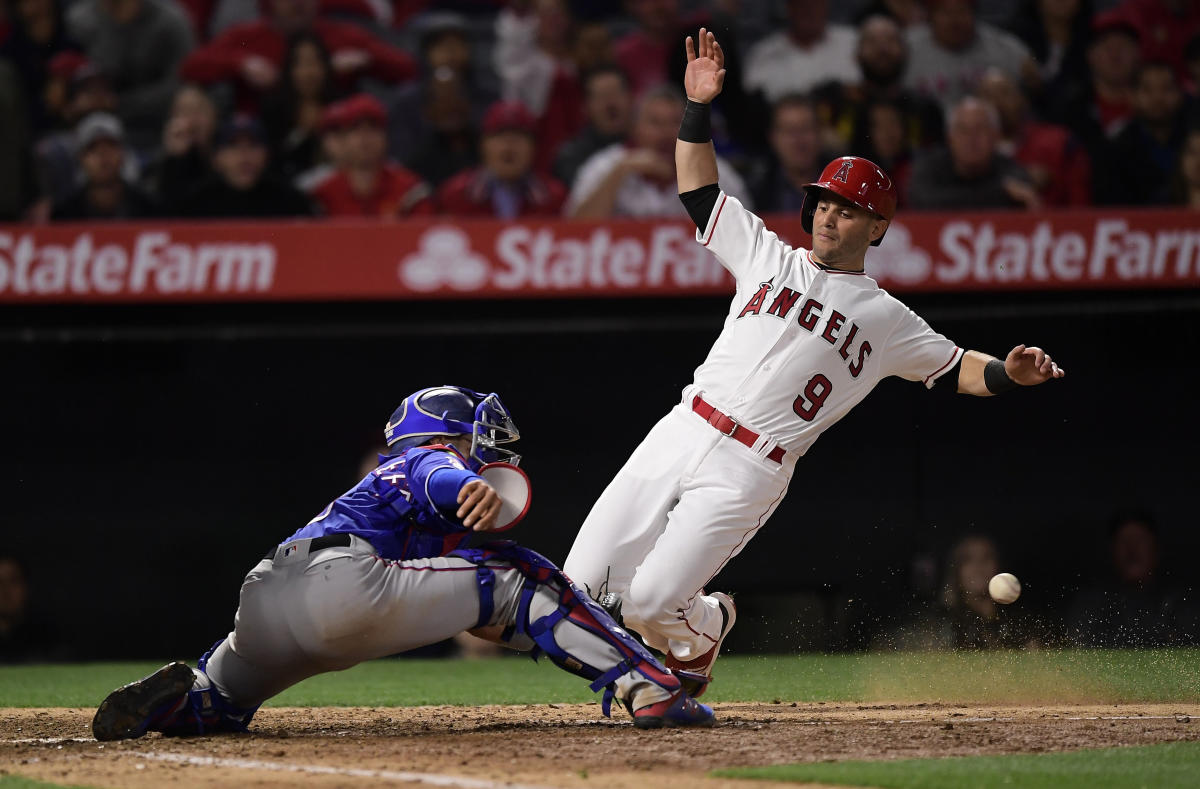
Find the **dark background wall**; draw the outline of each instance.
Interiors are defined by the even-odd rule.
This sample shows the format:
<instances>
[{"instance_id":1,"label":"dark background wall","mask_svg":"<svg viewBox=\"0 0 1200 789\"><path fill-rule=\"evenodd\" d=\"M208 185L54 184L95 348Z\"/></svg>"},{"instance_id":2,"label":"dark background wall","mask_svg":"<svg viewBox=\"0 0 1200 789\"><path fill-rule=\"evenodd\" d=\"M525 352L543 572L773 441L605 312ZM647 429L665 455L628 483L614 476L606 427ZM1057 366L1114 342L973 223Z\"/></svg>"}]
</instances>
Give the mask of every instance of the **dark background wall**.
<instances>
[{"instance_id":1,"label":"dark background wall","mask_svg":"<svg viewBox=\"0 0 1200 789\"><path fill-rule=\"evenodd\" d=\"M591 503L650 426L671 407L719 330L724 301L664 301L337 305L5 310L0 322L2 536L0 543L29 561L37 609L52 619L79 657L195 656L230 628L241 577L270 546L283 539L357 479L357 469L396 403L410 390L447 381L501 393L517 419L535 496L532 514L513 536L560 562ZM747 624L741 648L778 649L864 646L908 593L913 555L939 556L968 529L990 532L1027 590L1021 604L1050 613L1104 569L1104 525L1116 507L1142 505L1159 517L1168 573L1184 584L1200 544L1194 502L1200 476L1195 447L1200 427L1193 396L1200 382L1196 361L1200 299L1190 293L913 297L905 300L958 343L1002 355L1017 342L1045 345L1070 373L1065 381L988 400L938 397L913 384L890 379L801 459L789 496L769 524L713 584L745 595L759 625Z\"/></svg>"}]
</instances>

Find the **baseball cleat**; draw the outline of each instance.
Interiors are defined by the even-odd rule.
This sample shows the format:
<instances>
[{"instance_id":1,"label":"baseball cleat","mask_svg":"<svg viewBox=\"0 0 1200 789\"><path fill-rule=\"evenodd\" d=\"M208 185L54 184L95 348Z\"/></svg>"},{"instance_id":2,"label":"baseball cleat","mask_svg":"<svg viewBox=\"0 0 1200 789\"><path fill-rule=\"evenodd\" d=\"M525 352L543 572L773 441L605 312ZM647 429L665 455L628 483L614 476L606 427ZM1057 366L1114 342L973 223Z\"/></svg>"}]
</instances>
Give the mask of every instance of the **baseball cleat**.
<instances>
[{"instance_id":1,"label":"baseball cleat","mask_svg":"<svg viewBox=\"0 0 1200 789\"><path fill-rule=\"evenodd\" d=\"M685 691L680 690L666 700L640 708L633 713L635 727L642 729L672 728L677 727L712 727L716 719L711 708L694 700Z\"/></svg>"},{"instance_id":2,"label":"baseball cleat","mask_svg":"<svg viewBox=\"0 0 1200 789\"><path fill-rule=\"evenodd\" d=\"M669 653L666 657L665 664L680 681L683 688L692 698L697 698L703 694L712 680L712 670L723 642L728 635L736 621L736 607L731 597L725 593L717 592L710 595L718 601L722 612L723 622L720 636L712 648L698 657L687 661L680 661Z\"/></svg>"},{"instance_id":3,"label":"baseball cleat","mask_svg":"<svg viewBox=\"0 0 1200 789\"><path fill-rule=\"evenodd\" d=\"M193 670L184 662L174 662L163 667L145 678L126 685L110 693L98 708L92 723L93 734L98 741L107 741L137 738L143 736L154 719L186 697L195 680Z\"/></svg>"}]
</instances>

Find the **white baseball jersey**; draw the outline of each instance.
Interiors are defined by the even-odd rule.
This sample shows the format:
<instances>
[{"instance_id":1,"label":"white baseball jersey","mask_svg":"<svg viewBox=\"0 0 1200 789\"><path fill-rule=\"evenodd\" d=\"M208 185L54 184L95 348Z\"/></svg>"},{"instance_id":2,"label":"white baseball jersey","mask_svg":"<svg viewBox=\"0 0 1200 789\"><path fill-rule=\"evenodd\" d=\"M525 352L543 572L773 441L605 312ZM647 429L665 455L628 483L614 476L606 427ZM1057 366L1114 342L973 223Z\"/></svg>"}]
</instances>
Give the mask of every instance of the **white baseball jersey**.
<instances>
[{"instance_id":1,"label":"white baseball jersey","mask_svg":"<svg viewBox=\"0 0 1200 789\"><path fill-rule=\"evenodd\" d=\"M718 600L702 590L771 517L786 493L798 456L889 374L931 384L958 362L964 352L862 273L832 272L818 267L807 250L789 248L737 199L721 192L700 241L734 274L738 287L722 331L681 402L653 428L593 506L563 567L575 581L623 595L625 622L652 646L682 661L701 660L719 642L725 623ZM692 410L695 393L761 436L750 447L723 434ZM776 444L789 452L781 459L770 459Z\"/></svg>"},{"instance_id":2,"label":"white baseball jersey","mask_svg":"<svg viewBox=\"0 0 1200 789\"><path fill-rule=\"evenodd\" d=\"M823 270L807 250L790 248L735 198L721 193L704 234L697 232L697 240L709 249L736 278L738 288L723 330L703 364L695 371L695 383L709 401L746 426L773 437L783 448L802 455L820 435L867 395L882 378L893 375L932 386L937 377L954 367L964 352L865 274Z\"/></svg>"}]
</instances>

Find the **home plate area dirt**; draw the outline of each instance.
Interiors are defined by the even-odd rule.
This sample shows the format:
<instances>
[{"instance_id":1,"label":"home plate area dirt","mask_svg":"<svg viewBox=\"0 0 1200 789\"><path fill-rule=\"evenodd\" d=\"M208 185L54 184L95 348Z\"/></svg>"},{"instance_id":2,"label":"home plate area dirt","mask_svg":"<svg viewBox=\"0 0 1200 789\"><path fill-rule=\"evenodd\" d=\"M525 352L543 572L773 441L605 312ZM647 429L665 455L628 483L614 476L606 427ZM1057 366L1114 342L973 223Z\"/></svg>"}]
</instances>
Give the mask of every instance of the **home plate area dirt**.
<instances>
[{"instance_id":1,"label":"home plate area dirt","mask_svg":"<svg viewBox=\"0 0 1200 789\"><path fill-rule=\"evenodd\" d=\"M0 772L62 783L101 787L220 786L277 787L299 785L326 787L409 786L431 785L478 789L498 787L763 787L771 784L709 777L707 771L722 767L795 762L1034 752L1200 740L1200 708L1190 705L1135 704L1126 705L983 707L913 704L737 703L715 705L720 724L710 730L636 731L621 710L610 721L602 717L597 704L410 708L270 708L259 711L250 734L173 739L153 734L139 740L100 744L90 738L91 709L0 709Z\"/></svg>"}]
</instances>

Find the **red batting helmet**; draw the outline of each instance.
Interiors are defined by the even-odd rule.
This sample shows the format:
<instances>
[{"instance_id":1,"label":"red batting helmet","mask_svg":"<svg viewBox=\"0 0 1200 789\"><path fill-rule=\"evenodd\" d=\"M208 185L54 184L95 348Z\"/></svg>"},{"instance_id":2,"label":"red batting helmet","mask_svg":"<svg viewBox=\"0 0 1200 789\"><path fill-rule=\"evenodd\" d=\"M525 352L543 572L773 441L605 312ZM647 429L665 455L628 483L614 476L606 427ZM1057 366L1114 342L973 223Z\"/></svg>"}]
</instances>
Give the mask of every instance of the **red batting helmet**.
<instances>
[{"instance_id":1,"label":"red batting helmet","mask_svg":"<svg viewBox=\"0 0 1200 789\"><path fill-rule=\"evenodd\" d=\"M895 215L898 196L894 181L878 166L863 157L845 156L834 160L825 167L817 182L805 184L806 195L801 214L802 226L807 233L812 233L814 215L819 196L819 190L826 190L862 208L890 221ZM878 246L882 239L882 235L871 245Z\"/></svg>"}]
</instances>

